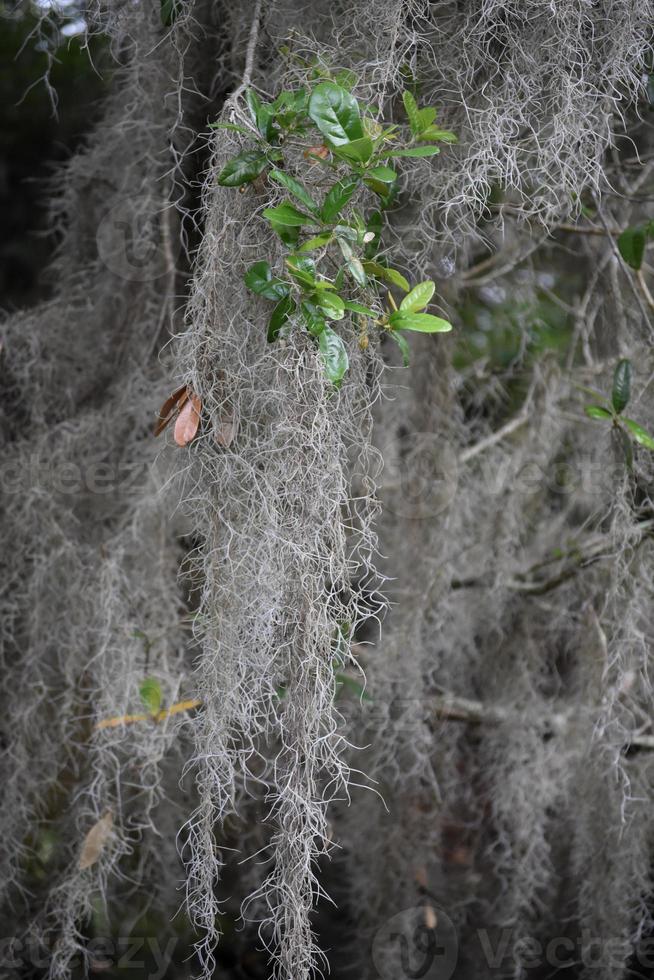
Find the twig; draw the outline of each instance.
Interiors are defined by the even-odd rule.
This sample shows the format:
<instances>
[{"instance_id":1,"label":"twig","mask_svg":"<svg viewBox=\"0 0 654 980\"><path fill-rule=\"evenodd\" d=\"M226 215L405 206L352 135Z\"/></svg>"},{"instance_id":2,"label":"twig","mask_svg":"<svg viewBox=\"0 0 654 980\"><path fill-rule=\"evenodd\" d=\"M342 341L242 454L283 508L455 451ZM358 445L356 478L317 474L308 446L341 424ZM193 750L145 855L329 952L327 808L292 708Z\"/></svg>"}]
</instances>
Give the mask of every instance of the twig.
<instances>
[{"instance_id":1,"label":"twig","mask_svg":"<svg viewBox=\"0 0 654 980\"><path fill-rule=\"evenodd\" d=\"M477 443L461 452L458 458L459 463L463 464L497 443L523 425L528 421L529 415L525 406L520 413L498 430L481 440Z\"/></svg>"},{"instance_id":2,"label":"twig","mask_svg":"<svg viewBox=\"0 0 654 980\"><path fill-rule=\"evenodd\" d=\"M244 71L239 85L227 99L227 104L235 106L238 99L243 92L250 86L254 64L254 61L258 39L262 4L262 0L256 0L246 51Z\"/></svg>"},{"instance_id":3,"label":"twig","mask_svg":"<svg viewBox=\"0 0 654 980\"><path fill-rule=\"evenodd\" d=\"M439 720L457 722L474 725L495 725L505 723L518 724L525 719L525 714L517 710L487 704L448 693L437 698L434 709L434 717ZM570 722L579 717L579 706L566 711L543 715L542 720L551 734L564 734L570 726ZM636 748L654 750L654 735L639 735L635 733L628 736L622 749ZM529 714L529 721L533 722L533 715Z\"/></svg>"}]
</instances>

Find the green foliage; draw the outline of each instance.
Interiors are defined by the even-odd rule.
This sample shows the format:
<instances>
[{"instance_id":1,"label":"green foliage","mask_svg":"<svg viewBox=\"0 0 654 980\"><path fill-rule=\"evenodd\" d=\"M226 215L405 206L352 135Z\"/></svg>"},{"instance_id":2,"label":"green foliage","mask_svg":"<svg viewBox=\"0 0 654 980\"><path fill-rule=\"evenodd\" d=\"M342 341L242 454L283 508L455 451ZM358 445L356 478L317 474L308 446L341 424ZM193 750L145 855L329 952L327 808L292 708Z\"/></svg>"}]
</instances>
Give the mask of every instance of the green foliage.
<instances>
[{"instance_id":1,"label":"green foliage","mask_svg":"<svg viewBox=\"0 0 654 980\"><path fill-rule=\"evenodd\" d=\"M631 393L632 364L628 359L624 358L617 363L614 371L611 398L605 400L605 405L593 404L586 405L583 410L590 419L610 422L619 437L628 469L632 467L633 459L633 451L631 439L649 450L654 452L654 438L635 420L625 417L621 414L629 402Z\"/></svg>"},{"instance_id":2,"label":"green foliage","mask_svg":"<svg viewBox=\"0 0 654 980\"><path fill-rule=\"evenodd\" d=\"M154 678L150 677L144 679L141 684L139 690L140 697L144 707L150 714L154 715L158 713L161 707L162 699L162 692L160 682Z\"/></svg>"},{"instance_id":3,"label":"green foliage","mask_svg":"<svg viewBox=\"0 0 654 980\"><path fill-rule=\"evenodd\" d=\"M648 239L654 235L654 220L641 225L628 227L618 238L617 243L621 256L630 267L637 271L641 268Z\"/></svg>"},{"instance_id":4,"label":"green foliage","mask_svg":"<svg viewBox=\"0 0 654 980\"><path fill-rule=\"evenodd\" d=\"M338 387L350 363L344 341L333 325L356 316L361 348L367 347L370 324L394 337L406 366L410 352L402 331L445 332L452 328L447 321L423 311L434 296L435 284L430 280L414 286L379 253L384 224L384 212L397 199L399 174L384 162L388 157L432 157L439 151L436 142L453 142L454 135L433 125L437 111L430 107L420 109L410 93L404 96L410 127L403 140L400 126L386 126L375 119L375 107L361 105L351 91L357 80L353 73L342 73L331 79L322 68L316 85L281 92L272 103L264 103L252 89L244 95L253 129L230 123L213 124L250 136L256 147L243 149L218 174L219 185L241 188L259 178L282 187L290 195L261 213L286 247L283 277L275 275L268 261L257 261L247 271L244 282L254 293L275 302L267 330L267 340L273 343L296 325L316 338L326 378ZM325 190L322 181L306 183L297 176L304 171L315 177L317 165L331 178ZM387 307L382 302L383 283L406 293L399 308L389 292ZM295 154L293 174L287 162L287 154ZM379 203L369 210L370 196Z\"/></svg>"}]
</instances>

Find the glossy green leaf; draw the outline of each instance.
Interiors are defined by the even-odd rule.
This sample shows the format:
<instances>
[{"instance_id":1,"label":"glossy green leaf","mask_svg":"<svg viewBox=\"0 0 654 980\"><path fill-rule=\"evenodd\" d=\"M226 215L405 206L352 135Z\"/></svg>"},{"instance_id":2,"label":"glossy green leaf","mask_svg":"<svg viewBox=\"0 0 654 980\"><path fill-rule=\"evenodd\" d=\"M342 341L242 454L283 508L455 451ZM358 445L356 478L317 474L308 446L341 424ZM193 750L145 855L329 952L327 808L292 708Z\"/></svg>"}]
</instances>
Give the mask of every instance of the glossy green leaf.
<instances>
[{"instance_id":1,"label":"glossy green leaf","mask_svg":"<svg viewBox=\"0 0 654 980\"><path fill-rule=\"evenodd\" d=\"M330 81L326 81L317 85L309 98L308 114L322 134L335 146L343 145L364 137L359 107L355 98L344 88Z\"/></svg>"},{"instance_id":2,"label":"glossy green leaf","mask_svg":"<svg viewBox=\"0 0 654 980\"><path fill-rule=\"evenodd\" d=\"M439 147L435 146L419 146L414 148L394 150L384 154L384 158L417 158L433 156L440 153Z\"/></svg>"},{"instance_id":3,"label":"glossy green leaf","mask_svg":"<svg viewBox=\"0 0 654 980\"><path fill-rule=\"evenodd\" d=\"M247 89L245 95L245 100L249 110L252 119L261 135L270 143L275 137L275 129L273 123L273 111L271 107L262 104L256 92L252 89Z\"/></svg>"},{"instance_id":4,"label":"glossy green leaf","mask_svg":"<svg viewBox=\"0 0 654 980\"><path fill-rule=\"evenodd\" d=\"M584 407L584 411L589 418L594 419L609 420L613 417L611 412L607 409L598 405L589 405Z\"/></svg>"},{"instance_id":5,"label":"glossy green leaf","mask_svg":"<svg viewBox=\"0 0 654 980\"><path fill-rule=\"evenodd\" d=\"M373 153L374 147L372 140L367 135L360 139L336 146L334 146L334 153L339 156L358 163L367 163L370 159Z\"/></svg>"},{"instance_id":6,"label":"glossy green leaf","mask_svg":"<svg viewBox=\"0 0 654 980\"><path fill-rule=\"evenodd\" d=\"M268 219L272 228L279 236L283 243L291 247L295 247L299 240L300 226L294 225L288 225L270 218Z\"/></svg>"},{"instance_id":7,"label":"glossy green leaf","mask_svg":"<svg viewBox=\"0 0 654 980\"><path fill-rule=\"evenodd\" d=\"M313 336L319 336L326 326L326 322L323 313L315 304L304 300L301 304L301 312L308 330Z\"/></svg>"},{"instance_id":8,"label":"glossy green leaf","mask_svg":"<svg viewBox=\"0 0 654 980\"><path fill-rule=\"evenodd\" d=\"M376 319L380 315L370 308L364 305L354 301L345 301L344 304L346 310L371 317L371 318Z\"/></svg>"},{"instance_id":9,"label":"glossy green leaf","mask_svg":"<svg viewBox=\"0 0 654 980\"><path fill-rule=\"evenodd\" d=\"M428 280L416 285L401 301L400 308L400 312L417 312L424 309L430 303L435 291L435 285L433 281Z\"/></svg>"},{"instance_id":10,"label":"glossy green leaf","mask_svg":"<svg viewBox=\"0 0 654 980\"><path fill-rule=\"evenodd\" d=\"M634 439L641 445L650 450L654 451L654 438L645 429L632 419L624 418L621 421L627 428Z\"/></svg>"},{"instance_id":11,"label":"glossy green leaf","mask_svg":"<svg viewBox=\"0 0 654 980\"><path fill-rule=\"evenodd\" d=\"M264 261L260 261L251 266L244 277L245 284L252 291L269 299L273 299L278 300L288 295L289 291L289 285L273 275L268 263Z\"/></svg>"},{"instance_id":12,"label":"glossy green leaf","mask_svg":"<svg viewBox=\"0 0 654 980\"><path fill-rule=\"evenodd\" d=\"M394 340L400 349L402 356L403 367L408 367L410 362L410 350L409 345L405 337L400 332L392 331L388 335Z\"/></svg>"},{"instance_id":13,"label":"glossy green leaf","mask_svg":"<svg viewBox=\"0 0 654 980\"><path fill-rule=\"evenodd\" d=\"M407 279L397 270L390 267L383 266L378 262L367 260L363 260L364 269L368 275L398 287L407 293L410 289L410 285Z\"/></svg>"},{"instance_id":14,"label":"glossy green leaf","mask_svg":"<svg viewBox=\"0 0 654 980\"><path fill-rule=\"evenodd\" d=\"M438 317L429 314L401 311L390 314L389 323L392 329L407 330L426 333L448 332L452 330L452 325L447 321Z\"/></svg>"},{"instance_id":15,"label":"glossy green leaf","mask_svg":"<svg viewBox=\"0 0 654 980\"><path fill-rule=\"evenodd\" d=\"M322 207L321 214L322 220L326 223L330 223L334 221L352 197L359 183L358 178L344 178L335 183L325 197Z\"/></svg>"},{"instance_id":16,"label":"glossy green leaf","mask_svg":"<svg viewBox=\"0 0 654 980\"><path fill-rule=\"evenodd\" d=\"M611 398L613 407L616 413L621 413L627 405L629 401L631 393L631 388L632 366L629 359L624 358L619 360L614 371Z\"/></svg>"},{"instance_id":17,"label":"glossy green leaf","mask_svg":"<svg viewBox=\"0 0 654 980\"><path fill-rule=\"evenodd\" d=\"M149 713L155 714L160 710L162 701L162 693L161 686L158 680L150 677L143 680L139 688L139 694L143 705Z\"/></svg>"},{"instance_id":18,"label":"glossy green leaf","mask_svg":"<svg viewBox=\"0 0 654 980\"><path fill-rule=\"evenodd\" d=\"M274 169L269 172L269 177L277 183L284 187L310 212L314 214L319 214L319 209L316 203L301 183L291 176L283 171Z\"/></svg>"},{"instance_id":19,"label":"glossy green leaf","mask_svg":"<svg viewBox=\"0 0 654 980\"><path fill-rule=\"evenodd\" d=\"M641 267L645 251L647 236L646 229L642 226L635 226L626 229L617 239L617 245L621 255L625 262L633 269L639 270Z\"/></svg>"},{"instance_id":20,"label":"glossy green leaf","mask_svg":"<svg viewBox=\"0 0 654 980\"><path fill-rule=\"evenodd\" d=\"M285 296L278 302L273 311L270 318L267 333L267 338L268 342L274 342L277 338L282 328L296 308L294 300L289 296Z\"/></svg>"},{"instance_id":21,"label":"glossy green leaf","mask_svg":"<svg viewBox=\"0 0 654 980\"><path fill-rule=\"evenodd\" d=\"M345 307L343 299L336 293L325 291L316 291L313 296L313 301L318 307L323 315L332 320L339 320L343 318L345 314Z\"/></svg>"},{"instance_id":22,"label":"glossy green leaf","mask_svg":"<svg viewBox=\"0 0 654 980\"><path fill-rule=\"evenodd\" d=\"M367 283L367 277L361 261L358 257L355 256L347 262L347 267L352 277L359 286L365 287Z\"/></svg>"},{"instance_id":23,"label":"glossy green leaf","mask_svg":"<svg viewBox=\"0 0 654 980\"><path fill-rule=\"evenodd\" d=\"M347 351L341 338L331 327L325 326L319 337L319 346L323 362L325 375L329 381L339 386L349 366Z\"/></svg>"},{"instance_id":24,"label":"glossy green leaf","mask_svg":"<svg viewBox=\"0 0 654 980\"><path fill-rule=\"evenodd\" d=\"M285 261L290 273L297 282L310 289L315 288L316 282L316 278L315 261L308 256L300 255L289 255Z\"/></svg>"},{"instance_id":25,"label":"glossy green leaf","mask_svg":"<svg viewBox=\"0 0 654 980\"><path fill-rule=\"evenodd\" d=\"M275 223L290 226L316 225L315 218L301 211L297 208L289 201L285 201L274 207L264 209L263 216Z\"/></svg>"},{"instance_id":26,"label":"glossy green leaf","mask_svg":"<svg viewBox=\"0 0 654 980\"><path fill-rule=\"evenodd\" d=\"M392 200L397 187L397 175L395 171L388 167L380 166L367 171L364 177L364 183L380 197L385 205L388 205Z\"/></svg>"},{"instance_id":27,"label":"glossy green leaf","mask_svg":"<svg viewBox=\"0 0 654 980\"><path fill-rule=\"evenodd\" d=\"M404 106L408 119L411 131L414 136L417 136L420 132L420 123L418 106L414 97L409 91L404 91L402 97Z\"/></svg>"},{"instance_id":28,"label":"glossy green leaf","mask_svg":"<svg viewBox=\"0 0 654 980\"><path fill-rule=\"evenodd\" d=\"M333 239L333 232L327 232L321 233L309 239L300 246L299 251L306 252L316 250L328 244Z\"/></svg>"},{"instance_id":29,"label":"glossy green leaf","mask_svg":"<svg viewBox=\"0 0 654 980\"><path fill-rule=\"evenodd\" d=\"M240 153L229 161L219 174L217 179L220 186L237 187L256 179L262 172L268 163L268 159L263 152L254 150L247 150Z\"/></svg>"}]
</instances>

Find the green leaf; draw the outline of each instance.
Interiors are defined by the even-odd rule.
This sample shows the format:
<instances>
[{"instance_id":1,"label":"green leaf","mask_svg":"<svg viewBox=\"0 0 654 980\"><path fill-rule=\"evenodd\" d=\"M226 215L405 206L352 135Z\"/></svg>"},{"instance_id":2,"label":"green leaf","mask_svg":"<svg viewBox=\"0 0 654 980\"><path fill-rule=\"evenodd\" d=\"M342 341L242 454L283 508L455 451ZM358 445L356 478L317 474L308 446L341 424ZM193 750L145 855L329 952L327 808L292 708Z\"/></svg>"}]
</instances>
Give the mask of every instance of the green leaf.
<instances>
[{"instance_id":1,"label":"green leaf","mask_svg":"<svg viewBox=\"0 0 654 980\"><path fill-rule=\"evenodd\" d=\"M437 110L433 107L426 107L418 111L418 118L419 134L423 134L426 129L435 121L437 114Z\"/></svg>"},{"instance_id":2,"label":"green leaf","mask_svg":"<svg viewBox=\"0 0 654 980\"><path fill-rule=\"evenodd\" d=\"M337 386L339 386L349 366L347 351L341 338L331 327L325 326L319 337L319 346L327 379Z\"/></svg>"},{"instance_id":3,"label":"green leaf","mask_svg":"<svg viewBox=\"0 0 654 980\"><path fill-rule=\"evenodd\" d=\"M405 110L408 118L411 131L414 136L417 136L420 132L420 120L418 108L415 98L409 91L404 91L402 97Z\"/></svg>"},{"instance_id":4,"label":"green leaf","mask_svg":"<svg viewBox=\"0 0 654 980\"><path fill-rule=\"evenodd\" d=\"M219 174L217 179L220 186L236 187L252 181L260 175L268 163L267 157L263 152L254 150L247 150L240 153L229 161Z\"/></svg>"},{"instance_id":5,"label":"green leaf","mask_svg":"<svg viewBox=\"0 0 654 980\"><path fill-rule=\"evenodd\" d=\"M395 158L417 158L433 156L440 153L439 147L435 146L419 146L414 148L395 150L384 154L384 159Z\"/></svg>"},{"instance_id":6,"label":"green leaf","mask_svg":"<svg viewBox=\"0 0 654 980\"><path fill-rule=\"evenodd\" d=\"M392 314L389 319L389 323L392 329L407 330L426 333L448 332L452 329L452 325L447 321L438 317L428 314L403 311L401 310Z\"/></svg>"},{"instance_id":7,"label":"green leaf","mask_svg":"<svg viewBox=\"0 0 654 980\"><path fill-rule=\"evenodd\" d=\"M261 135L270 143L275 137L276 133L273 124L273 111L271 107L262 104L256 92L252 89L247 89L245 95L245 100L249 110L252 119Z\"/></svg>"},{"instance_id":8,"label":"green leaf","mask_svg":"<svg viewBox=\"0 0 654 980\"><path fill-rule=\"evenodd\" d=\"M334 221L349 201L354 193L359 183L358 178L344 178L335 183L327 194L322 204L321 217L325 223L330 223Z\"/></svg>"},{"instance_id":9,"label":"green leaf","mask_svg":"<svg viewBox=\"0 0 654 980\"><path fill-rule=\"evenodd\" d=\"M319 308L322 314L328 318L334 320L339 320L343 318L345 314L345 307L343 299L336 293L321 290L317 291L313 294L313 301Z\"/></svg>"},{"instance_id":10,"label":"green leaf","mask_svg":"<svg viewBox=\"0 0 654 980\"><path fill-rule=\"evenodd\" d=\"M322 313L315 304L304 300L301 304L301 312L308 330L313 336L319 336L326 327L326 322Z\"/></svg>"},{"instance_id":11,"label":"green leaf","mask_svg":"<svg viewBox=\"0 0 654 980\"><path fill-rule=\"evenodd\" d=\"M458 138L455 133L432 126L429 126L421 132L419 136L420 140L429 140L450 143L458 143Z\"/></svg>"},{"instance_id":12,"label":"green leaf","mask_svg":"<svg viewBox=\"0 0 654 980\"><path fill-rule=\"evenodd\" d=\"M367 283L367 277L361 261L358 257L354 256L347 262L348 270L357 284L362 287L365 287Z\"/></svg>"},{"instance_id":13,"label":"green leaf","mask_svg":"<svg viewBox=\"0 0 654 980\"><path fill-rule=\"evenodd\" d=\"M277 233L283 243L291 247L295 247L299 240L300 227L296 226L288 225L270 218L268 218L272 229Z\"/></svg>"},{"instance_id":14,"label":"green leaf","mask_svg":"<svg viewBox=\"0 0 654 980\"><path fill-rule=\"evenodd\" d=\"M627 405L630 399L631 389L632 366L629 359L624 358L619 360L614 371L612 390L612 404L616 413L621 413Z\"/></svg>"},{"instance_id":15,"label":"green leaf","mask_svg":"<svg viewBox=\"0 0 654 980\"><path fill-rule=\"evenodd\" d=\"M624 417L621 421L627 428L635 440L647 449L654 451L654 438L635 421Z\"/></svg>"},{"instance_id":16,"label":"green leaf","mask_svg":"<svg viewBox=\"0 0 654 980\"><path fill-rule=\"evenodd\" d=\"M425 308L431 300L435 291L435 285L433 281L427 280L415 286L403 299L400 305L400 311L409 313L419 311Z\"/></svg>"},{"instance_id":17,"label":"green leaf","mask_svg":"<svg viewBox=\"0 0 654 980\"><path fill-rule=\"evenodd\" d=\"M251 266L244 277L245 284L252 291L269 299L279 300L285 297L289 294L289 285L273 275L269 265L266 261L260 261Z\"/></svg>"},{"instance_id":18,"label":"green leaf","mask_svg":"<svg viewBox=\"0 0 654 980\"><path fill-rule=\"evenodd\" d=\"M182 8L182 4L181 0L161 0L160 9L162 24L167 27L172 26L177 17L181 12Z\"/></svg>"},{"instance_id":19,"label":"green leaf","mask_svg":"<svg viewBox=\"0 0 654 980\"><path fill-rule=\"evenodd\" d=\"M623 428L619 427L611 431L617 432L627 468L631 471L633 468L633 445L627 433Z\"/></svg>"},{"instance_id":20,"label":"green leaf","mask_svg":"<svg viewBox=\"0 0 654 980\"><path fill-rule=\"evenodd\" d=\"M389 167L381 166L368 170L364 176L364 183L380 197L386 206L392 202L397 186L397 173Z\"/></svg>"},{"instance_id":21,"label":"green leaf","mask_svg":"<svg viewBox=\"0 0 654 980\"><path fill-rule=\"evenodd\" d=\"M314 214L319 214L319 209L316 203L300 182L284 172L277 169L272 169L269 175L270 178L285 188L311 212Z\"/></svg>"},{"instance_id":22,"label":"green leaf","mask_svg":"<svg viewBox=\"0 0 654 980\"><path fill-rule=\"evenodd\" d=\"M333 234L331 231L321 233L316 236L311 238L302 244L299 249L300 252L307 252L315 250L328 244L333 239Z\"/></svg>"},{"instance_id":23,"label":"green leaf","mask_svg":"<svg viewBox=\"0 0 654 980\"><path fill-rule=\"evenodd\" d=\"M267 339L269 343L276 340L282 328L296 308L295 301L289 296L285 296L278 302L273 311L270 318L267 333Z\"/></svg>"},{"instance_id":24,"label":"green leaf","mask_svg":"<svg viewBox=\"0 0 654 980\"><path fill-rule=\"evenodd\" d=\"M632 269L639 270L641 267L644 255L647 237L646 229L642 226L635 226L626 229L617 239L618 248L623 259Z\"/></svg>"},{"instance_id":25,"label":"green leaf","mask_svg":"<svg viewBox=\"0 0 654 980\"><path fill-rule=\"evenodd\" d=\"M344 304L346 310L368 316L375 319L380 315L370 308L364 305L354 301L345 301Z\"/></svg>"},{"instance_id":26,"label":"green leaf","mask_svg":"<svg viewBox=\"0 0 654 980\"><path fill-rule=\"evenodd\" d=\"M410 288L410 285L406 278L397 270L393 268L381 265L381 263L368 260L364 260L363 266L367 274L402 289L403 291L408 292Z\"/></svg>"},{"instance_id":27,"label":"green leaf","mask_svg":"<svg viewBox=\"0 0 654 980\"><path fill-rule=\"evenodd\" d=\"M264 209L263 216L274 223L289 226L316 225L316 219L298 209L288 200L274 207Z\"/></svg>"},{"instance_id":28,"label":"green leaf","mask_svg":"<svg viewBox=\"0 0 654 980\"><path fill-rule=\"evenodd\" d=\"M589 418L594 419L610 420L613 417L611 412L607 409L598 405L589 405L584 407L584 411Z\"/></svg>"},{"instance_id":29,"label":"green leaf","mask_svg":"<svg viewBox=\"0 0 654 980\"><path fill-rule=\"evenodd\" d=\"M367 135L359 139L333 147L334 153L337 155L356 162L367 163L370 159L373 153L374 147L372 141Z\"/></svg>"},{"instance_id":30,"label":"green leaf","mask_svg":"<svg viewBox=\"0 0 654 980\"><path fill-rule=\"evenodd\" d=\"M322 134L336 147L363 138L364 134L357 101L346 89L330 81L326 81L317 85L309 98L308 114Z\"/></svg>"},{"instance_id":31,"label":"green leaf","mask_svg":"<svg viewBox=\"0 0 654 980\"><path fill-rule=\"evenodd\" d=\"M143 680L139 688L139 692L142 703L148 712L153 715L157 713L161 708L162 696L161 686L158 680L150 677Z\"/></svg>"},{"instance_id":32,"label":"green leaf","mask_svg":"<svg viewBox=\"0 0 654 980\"><path fill-rule=\"evenodd\" d=\"M311 289L315 288L316 284L316 277L315 264L314 260L307 256L299 255L289 255L286 259L286 264L292 276L302 285Z\"/></svg>"},{"instance_id":33,"label":"green leaf","mask_svg":"<svg viewBox=\"0 0 654 980\"><path fill-rule=\"evenodd\" d=\"M402 354L403 367L408 367L410 362L410 350L409 345L405 337L400 332L391 332L389 334L399 347Z\"/></svg>"}]
</instances>

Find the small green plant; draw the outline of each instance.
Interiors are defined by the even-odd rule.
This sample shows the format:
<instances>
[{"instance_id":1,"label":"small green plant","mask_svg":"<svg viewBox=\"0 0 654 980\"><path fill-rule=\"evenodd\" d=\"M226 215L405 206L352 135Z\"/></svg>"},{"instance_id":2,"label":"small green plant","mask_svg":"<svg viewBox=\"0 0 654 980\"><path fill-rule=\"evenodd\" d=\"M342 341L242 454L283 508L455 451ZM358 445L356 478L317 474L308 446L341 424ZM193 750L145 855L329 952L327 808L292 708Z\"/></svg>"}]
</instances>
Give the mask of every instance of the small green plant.
<instances>
[{"instance_id":1,"label":"small green plant","mask_svg":"<svg viewBox=\"0 0 654 980\"><path fill-rule=\"evenodd\" d=\"M455 135L436 126L436 108L419 108L413 96L405 91L403 99L409 126L383 125L374 118L373 106L360 105L349 89L357 79L344 71L332 79L322 79L299 89L282 91L272 104L263 103L252 88L244 95L252 125L246 127L230 123L215 123L213 127L234 130L253 140L254 148L241 150L218 174L218 184L229 187L261 186L263 179L279 186L289 194L281 203L263 210L263 216L287 248L279 276L265 259L254 263L244 277L248 289L274 302L266 333L269 343L286 336L296 324L316 339L327 379L338 387L349 366L347 348L333 325L347 316L357 317L360 348L366 349L370 324L391 336L400 348L405 366L410 355L404 331L431 333L451 331L451 323L424 311L436 290L430 279L412 287L402 273L390 266L380 250L385 211L395 202L399 175L387 162L395 158L433 157L440 152L438 144L455 142ZM388 286L405 292L398 306ZM362 210L371 197L376 206ZM381 300L382 290L387 290L386 305Z\"/></svg>"},{"instance_id":2,"label":"small green plant","mask_svg":"<svg viewBox=\"0 0 654 980\"><path fill-rule=\"evenodd\" d=\"M649 450L654 451L654 438L649 434L634 420L623 416L622 412L626 408L631 396L632 365L629 359L620 359L617 364L614 371L611 397L603 399L605 405L591 404L584 407L585 412L591 419L608 421L619 436L627 465L631 468L633 461L632 439Z\"/></svg>"}]
</instances>

